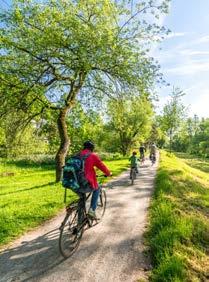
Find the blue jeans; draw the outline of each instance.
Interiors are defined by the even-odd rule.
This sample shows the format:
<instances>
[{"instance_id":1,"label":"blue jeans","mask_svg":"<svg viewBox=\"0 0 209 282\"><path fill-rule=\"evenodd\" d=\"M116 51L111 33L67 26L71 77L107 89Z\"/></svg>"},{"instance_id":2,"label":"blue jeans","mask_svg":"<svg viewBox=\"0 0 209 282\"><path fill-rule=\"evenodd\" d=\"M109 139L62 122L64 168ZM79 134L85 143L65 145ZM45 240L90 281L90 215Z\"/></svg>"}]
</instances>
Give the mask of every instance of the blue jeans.
<instances>
[{"instance_id":1,"label":"blue jeans","mask_svg":"<svg viewBox=\"0 0 209 282\"><path fill-rule=\"evenodd\" d=\"M83 201L83 196L85 196L81 194L85 194L91 192L92 192L91 202L90 206L94 212L96 209L98 200L100 192L100 187L96 190L91 189L93 188L87 187L85 188L81 189L83 188L81 188L78 193L78 194L80 198L80 203L84 202Z\"/></svg>"},{"instance_id":2,"label":"blue jeans","mask_svg":"<svg viewBox=\"0 0 209 282\"><path fill-rule=\"evenodd\" d=\"M92 194L90 207L94 212L96 209L98 200L100 192L100 188L99 188L96 190L91 191L93 190L91 188L87 189L82 189L82 192L76 193L79 195L79 199L78 208L79 206L78 213L78 225L81 225L83 221L83 215L84 217L83 210L85 207L86 193L92 192Z\"/></svg>"},{"instance_id":3,"label":"blue jeans","mask_svg":"<svg viewBox=\"0 0 209 282\"><path fill-rule=\"evenodd\" d=\"M98 188L98 189L93 191L91 201L91 207L93 211L95 211L97 207L97 204L100 192L100 188Z\"/></svg>"}]
</instances>

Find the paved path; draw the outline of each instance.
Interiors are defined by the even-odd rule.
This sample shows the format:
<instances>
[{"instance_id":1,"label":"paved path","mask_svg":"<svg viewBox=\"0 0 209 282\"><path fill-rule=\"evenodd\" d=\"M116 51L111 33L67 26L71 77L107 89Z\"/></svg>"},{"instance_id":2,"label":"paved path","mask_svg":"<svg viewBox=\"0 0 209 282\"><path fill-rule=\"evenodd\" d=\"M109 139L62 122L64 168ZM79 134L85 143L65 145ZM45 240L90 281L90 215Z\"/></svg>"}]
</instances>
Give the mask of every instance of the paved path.
<instances>
[{"instance_id":1,"label":"paved path","mask_svg":"<svg viewBox=\"0 0 209 282\"><path fill-rule=\"evenodd\" d=\"M130 186L130 181L128 177L128 172L123 173L120 177L112 181L113 189L107 190L108 202L108 206L103 221L95 227L90 229L85 232L78 250L70 259L63 260L58 251L58 228L63 218L64 214L62 213L52 220L40 227L28 233L13 243L8 249L0 253L0 281L54 281L107 282L136 281L140 278L146 278L146 270L149 266L149 262L144 253L143 238L143 234L146 223L147 210L153 189L153 184L156 168L151 166L147 160L141 169L134 184Z\"/></svg>"}]
</instances>

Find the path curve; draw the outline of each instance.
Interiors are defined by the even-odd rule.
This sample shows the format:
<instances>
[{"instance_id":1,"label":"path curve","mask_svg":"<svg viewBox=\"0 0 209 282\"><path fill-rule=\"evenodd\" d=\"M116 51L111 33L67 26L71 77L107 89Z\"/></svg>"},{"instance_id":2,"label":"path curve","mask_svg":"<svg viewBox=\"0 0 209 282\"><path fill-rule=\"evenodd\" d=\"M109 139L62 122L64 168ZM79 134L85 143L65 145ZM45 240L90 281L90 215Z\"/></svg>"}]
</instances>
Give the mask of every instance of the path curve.
<instances>
[{"instance_id":1,"label":"path curve","mask_svg":"<svg viewBox=\"0 0 209 282\"><path fill-rule=\"evenodd\" d=\"M60 255L58 249L58 240L59 232L58 228L64 216L63 212L53 219L42 226L26 234L17 240L7 249L2 251L0 255L0 281L12 282L19 281L54 281L107 282L136 281L140 278L146 278L146 270L149 269L149 259L144 255L143 234L146 224L147 211L151 195L153 191L153 184L156 171L156 166L151 166L148 159L141 168L134 185L130 185L130 181L128 176L128 172L123 173L120 177L112 181L113 189L107 190L108 202L107 209L104 217L101 223L85 232L78 250L71 258L64 260Z\"/></svg>"}]
</instances>

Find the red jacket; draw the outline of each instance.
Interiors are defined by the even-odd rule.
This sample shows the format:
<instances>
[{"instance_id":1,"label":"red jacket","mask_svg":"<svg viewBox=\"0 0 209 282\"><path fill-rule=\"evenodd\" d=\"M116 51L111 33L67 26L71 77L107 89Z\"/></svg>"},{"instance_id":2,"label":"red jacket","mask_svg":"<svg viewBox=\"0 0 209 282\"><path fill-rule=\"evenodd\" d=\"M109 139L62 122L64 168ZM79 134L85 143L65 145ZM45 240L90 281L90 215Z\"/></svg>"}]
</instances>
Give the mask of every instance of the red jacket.
<instances>
[{"instance_id":1,"label":"red jacket","mask_svg":"<svg viewBox=\"0 0 209 282\"><path fill-rule=\"evenodd\" d=\"M90 153L90 154L85 161L85 166L84 170L86 179L88 180L94 190L98 189L98 183L96 177L96 173L94 167L98 168L99 169L107 176L111 175L109 170L104 164L98 156L94 153L87 149L84 150L82 150L80 154L83 155Z\"/></svg>"}]
</instances>

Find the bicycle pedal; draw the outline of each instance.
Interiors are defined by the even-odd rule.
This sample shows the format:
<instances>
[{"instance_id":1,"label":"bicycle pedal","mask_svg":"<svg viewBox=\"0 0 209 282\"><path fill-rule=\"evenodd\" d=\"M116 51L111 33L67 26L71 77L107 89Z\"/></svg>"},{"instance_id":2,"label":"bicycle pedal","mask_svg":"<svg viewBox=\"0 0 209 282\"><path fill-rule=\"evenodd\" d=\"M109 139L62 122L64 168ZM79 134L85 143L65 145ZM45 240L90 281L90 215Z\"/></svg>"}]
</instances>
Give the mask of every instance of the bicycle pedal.
<instances>
[{"instance_id":1,"label":"bicycle pedal","mask_svg":"<svg viewBox=\"0 0 209 282\"><path fill-rule=\"evenodd\" d=\"M74 228L72 232L73 235L76 235L78 231L77 228Z\"/></svg>"}]
</instances>

